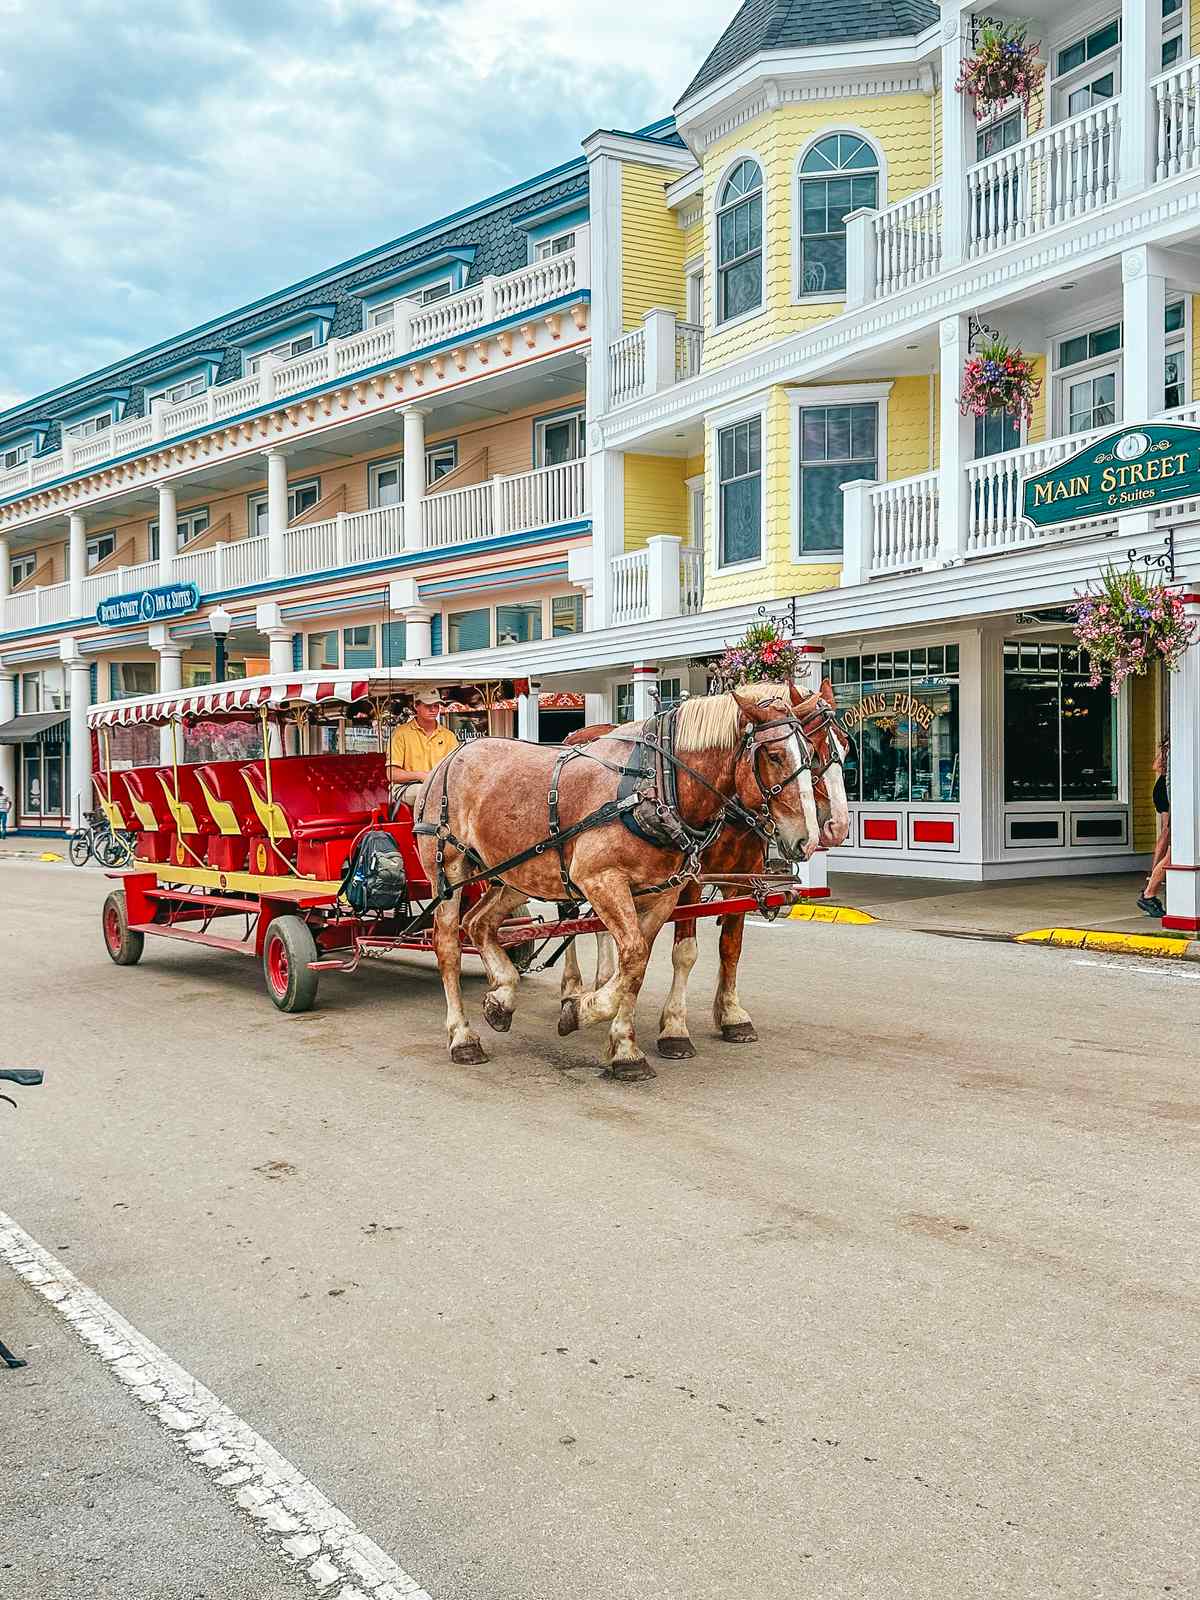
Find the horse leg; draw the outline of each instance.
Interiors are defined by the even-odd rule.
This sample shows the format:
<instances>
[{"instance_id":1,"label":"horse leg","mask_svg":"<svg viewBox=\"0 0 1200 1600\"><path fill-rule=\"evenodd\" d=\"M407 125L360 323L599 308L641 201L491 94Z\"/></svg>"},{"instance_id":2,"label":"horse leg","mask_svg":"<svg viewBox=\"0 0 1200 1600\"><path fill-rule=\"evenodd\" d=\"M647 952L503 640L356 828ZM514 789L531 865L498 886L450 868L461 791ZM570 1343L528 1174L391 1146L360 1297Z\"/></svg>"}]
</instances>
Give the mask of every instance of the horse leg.
<instances>
[{"instance_id":1,"label":"horse leg","mask_svg":"<svg viewBox=\"0 0 1200 1600\"><path fill-rule=\"evenodd\" d=\"M560 1015L557 1029L559 1036L565 1037L579 1029L579 1000L584 988L576 946L576 941L572 938L565 951L560 991Z\"/></svg>"},{"instance_id":2,"label":"horse leg","mask_svg":"<svg viewBox=\"0 0 1200 1600\"><path fill-rule=\"evenodd\" d=\"M447 1002L446 1028L448 1034L450 1059L457 1064L478 1064L488 1061L478 1036L469 1026L462 1001L461 988L461 949L459 930L461 894L456 894L453 898L440 904L434 914L433 943Z\"/></svg>"},{"instance_id":3,"label":"horse leg","mask_svg":"<svg viewBox=\"0 0 1200 1600\"><path fill-rule=\"evenodd\" d=\"M600 988L583 995L579 1005L581 1024L612 1019L606 1053L612 1077L625 1081L636 1081L657 1075L637 1046L634 1027L634 1011L645 973L653 940L673 905L675 896L664 895L638 914L627 880L618 872L609 872L585 886L590 902L616 940L617 972Z\"/></svg>"},{"instance_id":4,"label":"horse leg","mask_svg":"<svg viewBox=\"0 0 1200 1600\"><path fill-rule=\"evenodd\" d=\"M606 931L596 934L597 954L595 988L600 989L614 976L617 964L615 943L611 934Z\"/></svg>"},{"instance_id":5,"label":"horse leg","mask_svg":"<svg viewBox=\"0 0 1200 1600\"><path fill-rule=\"evenodd\" d=\"M720 961L718 981L713 1008L714 1021L725 1042L738 1043L756 1042L758 1037L750 1016L740 1005L737 987L737 974L744 936L745 914L722 916L719 946Z\"/></svg>"},{"instance_id":6,"label":"horse leg","mask_svg":"<svg viewBox=\"0 0 1200 1600\"><path fill-rule=\"evenodd\" d=\"M501 884L490 886L465 919L464 930L468 939L479 951L489 979L489 987L483 1002L484 1019L495 1031L506 1032L510 1028L519 984L519 973L504 947L498 942L497 929L509 911L527 903L524 893Z\"/></svg>"},{"instance_id":7,"label":"horse leg","mask_svg":"<svg viewBox=\"0 0 1200 1600\"><path fill-rule=\"evenodd\" d=\"M694 1057L696 1052L689 1035L687 1020L687 989L690 975L698 956L697 923L693 920L675 922L672 955L673 976L671 988L660 1016L657 1049L659 1055L668 1059L688 1059ZM688 883L680 895L679 905L691 904L699 900L699 886Z\"/></svg>"}]
</instances>

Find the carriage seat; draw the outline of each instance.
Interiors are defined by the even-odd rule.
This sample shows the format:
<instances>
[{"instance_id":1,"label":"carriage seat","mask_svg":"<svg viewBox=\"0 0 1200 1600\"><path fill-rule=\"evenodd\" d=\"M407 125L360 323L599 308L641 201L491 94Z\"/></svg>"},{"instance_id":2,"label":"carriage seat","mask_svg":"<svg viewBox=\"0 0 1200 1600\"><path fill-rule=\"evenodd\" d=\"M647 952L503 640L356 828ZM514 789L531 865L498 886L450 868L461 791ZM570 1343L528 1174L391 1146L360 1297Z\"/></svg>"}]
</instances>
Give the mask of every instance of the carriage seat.
<instances>
[{"instance_id":1,"label":"carriage seat","mask_svg":"<svg viewBox=\"0 0 1200 1600\"><path fill-rule=\"evenodd\" d=\"M99 771L93 774L93 784L97 805L111 828L118 831L133 831L137 820L125 783L125 772L113 770L109 775Z\"/></svg>"},{"instance_id":2,"label":"carriage seat","mask_svg":"<svg viewBox=\"0 0 1200 1600\"><path fill-rule=\"evenodd\" d=\"M381 754L332 755L282 757L271 761L271 801L275 811L276 836L307 840L350 838L371 821L372 815L385 809L389 798L385 759ZM241 772L265 828L268 806L263 762L245 764Z\"/></svg>"},{"instance_id":3,"label":"carriage seat","mask_svg":"<svg viewBox=\"0 0 1200 1600\"><path fill-rule=\"evenodd\" d=\"M215 830L215 824L193 766L180 766L175 769L160 769L158 775L177 833L186 836L206 836ZM178 781L178 798L176 794L176 773Z\"/></svg>"},{"instance_id":4,"label":"carriage seat","mask_svg":"<svg viewBox=\"0 0 1200 1600\"><path fill-rule=\"evenodd\" d=\"M243 762L236 760L201 763L192 769L216 831L222 836L234 838L260 835L263 830L251 802L242 774Z\"/></svg>"},{"instance_id":5,"label":"carriage seat","mask_svg":"<svg viewBox=\"0 0 1200 1600\"><path fill-rule=\"evenodd\" d=\"M139 858L157 862L167 862L173 858L175 843L175 824L159 776L161 767L129 768L122 774L135 821L133 826L140 835L136 849Z\"/></svg>"}]
</instances>

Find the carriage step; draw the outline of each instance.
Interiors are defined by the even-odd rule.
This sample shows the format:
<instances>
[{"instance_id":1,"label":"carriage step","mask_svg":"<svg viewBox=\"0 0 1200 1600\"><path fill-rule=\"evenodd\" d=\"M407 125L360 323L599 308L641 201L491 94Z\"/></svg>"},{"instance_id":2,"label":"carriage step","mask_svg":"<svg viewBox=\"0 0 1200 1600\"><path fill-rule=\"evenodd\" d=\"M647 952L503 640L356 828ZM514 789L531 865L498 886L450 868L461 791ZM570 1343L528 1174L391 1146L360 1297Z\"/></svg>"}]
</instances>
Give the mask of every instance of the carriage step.
<instances>
[{"instance_id":1,"label":"carriage step","mask_svg":"<svg viewBox=\"0 0 1200 1600\"><path fill-rule=\"evenodd\" d=\"M130 931L146 935L171 938L239 954L255 954L255 941L252 936L249 940L232 938L201 931L151 922L130 925Z\"/></svg>"}]
</instances>

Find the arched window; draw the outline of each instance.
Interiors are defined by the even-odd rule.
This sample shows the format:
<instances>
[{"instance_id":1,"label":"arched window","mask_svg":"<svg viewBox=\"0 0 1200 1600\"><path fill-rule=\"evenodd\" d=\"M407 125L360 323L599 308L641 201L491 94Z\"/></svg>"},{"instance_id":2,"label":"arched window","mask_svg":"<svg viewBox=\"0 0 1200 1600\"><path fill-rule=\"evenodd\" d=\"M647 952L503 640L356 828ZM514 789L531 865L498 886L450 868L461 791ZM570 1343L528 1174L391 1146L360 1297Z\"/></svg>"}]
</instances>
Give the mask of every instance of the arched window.
<instances>
[{"instance_id":1,"label":"arched window","mask_svg":"<svg viewBox=\"0 0 1200 1600\"><path fill-rule=\"evenodd\" d=\"M754 161L746 159L737 164L722 187L717 215L717 300L716 322L720 323L758 308L763 300L762 265L762 173Z\"/></svg>"},{"instance_id":2,"label":"arched window","mask_svg":"<svg viewBox=\"0 0 1200 1600\"><path fill-rule=\"evenodd\" d=\"M848 213L863 207L877 208L879 185L878 157L870 145L855 133L834 133L820 139L806 154L800 168L799 288L801 295L844 294L846 287L846 256L845 219Z\"/></svg>"}]
</instances>

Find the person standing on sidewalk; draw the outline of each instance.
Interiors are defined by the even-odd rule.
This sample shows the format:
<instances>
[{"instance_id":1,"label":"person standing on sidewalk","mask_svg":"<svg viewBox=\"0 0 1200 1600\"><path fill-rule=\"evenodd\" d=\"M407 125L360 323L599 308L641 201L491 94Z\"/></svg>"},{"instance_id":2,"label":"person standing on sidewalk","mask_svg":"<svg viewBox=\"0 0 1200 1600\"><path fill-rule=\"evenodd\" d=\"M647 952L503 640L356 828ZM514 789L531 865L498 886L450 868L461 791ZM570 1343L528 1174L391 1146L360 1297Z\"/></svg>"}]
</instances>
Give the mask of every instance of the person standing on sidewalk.
<instances>
[{"instance_id":1,"label":"person standing on sidewalk","mask_svg":"<svg viewBox=\"0 0 1200 1600\"><path fill-rule=\"evenodd\" d=\"M0 840L7 839L9 814L11 810L11 799L5 790L0 785Z\"/></svg>"},{"instance_id":2,"label":"person standing on sidewalk","mask_svg":"<svg viewBox=\"0 0 1200 1600\"><path fill-rule=\"evenodd\" d=\"M1158 819L1158 833L1150 872L1142 894L1137 901L1139 908L1149 916L1162 919L1166 909L1158 895L1170 864L1170 838L1169 757L1170 741L1167 737L1160 743L1153 769L1157 775L1153 791L1153 803Z\"/></svg>"}]
</instances>

